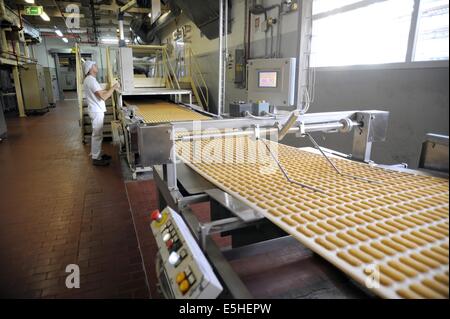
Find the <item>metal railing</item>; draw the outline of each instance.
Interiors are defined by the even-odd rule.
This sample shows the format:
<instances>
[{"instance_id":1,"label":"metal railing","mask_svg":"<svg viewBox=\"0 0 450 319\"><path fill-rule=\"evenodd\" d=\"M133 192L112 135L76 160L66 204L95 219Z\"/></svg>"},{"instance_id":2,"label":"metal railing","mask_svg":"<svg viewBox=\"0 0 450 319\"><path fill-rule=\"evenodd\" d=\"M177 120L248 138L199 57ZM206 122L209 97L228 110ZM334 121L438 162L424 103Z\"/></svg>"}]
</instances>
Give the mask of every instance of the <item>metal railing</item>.
<instances>
[{"instance_id":1,"label":"metal railing","mask_svg":"<svg viewBox=\"0 0 450 319\"><path fill-rule=\"evenodd\" d=\"M164 73L166 79L166 83L173 89L180 89L180 87L178 79L171 63L169 55L165 47L163 47L162 50L162 59L163 63Z\"/></svg>"},{"instance_id":2,"label":"metal railing","mask_svg":"<svg viewBox=\"0 0 450 319\"><path fill-rule=\"evenodd\" d=\"M191 47L187 47L187 54L189 58L189 74L193 89L196 96L199 101L202 105L205 110L208 110L209 102L209 91L208 87L196 58L195 59L195 54Z\"/></svg>"}]
</instances>

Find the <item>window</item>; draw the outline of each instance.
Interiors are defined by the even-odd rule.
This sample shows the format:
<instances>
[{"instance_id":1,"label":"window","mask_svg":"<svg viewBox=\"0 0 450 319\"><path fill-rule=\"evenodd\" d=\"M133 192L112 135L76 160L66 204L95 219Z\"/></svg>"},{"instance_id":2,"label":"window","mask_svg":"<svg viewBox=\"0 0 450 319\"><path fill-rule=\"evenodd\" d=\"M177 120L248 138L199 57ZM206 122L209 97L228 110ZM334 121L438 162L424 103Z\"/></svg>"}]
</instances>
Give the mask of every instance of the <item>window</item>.
<instances>
[{"instance_id":1,"label":"window","mask_svg":"<svg viewBox=\"0 0 450 319\"><path fill-rule=\"evenodd\" d=\"M448 1L440 0L366 0L362 1L346 0L313 0L313 16L311 50L311 67L359 65L395 63L448 59ZM416 16L418 22L412 23ZM415 38L410 36L416 34Z\"/></svg>"},{"instance_id":2,"label":"window","mask_svg":"<svg viewBox=\"0 0 450 319\"><path fill-rule=\"evenodd\" d=\"M448 60L449 54L449 1L435 0L422 0L420 7L417 25L417 32L416 43L413 60L416 61L443 60Z\"/></svg>"}]
</instances>

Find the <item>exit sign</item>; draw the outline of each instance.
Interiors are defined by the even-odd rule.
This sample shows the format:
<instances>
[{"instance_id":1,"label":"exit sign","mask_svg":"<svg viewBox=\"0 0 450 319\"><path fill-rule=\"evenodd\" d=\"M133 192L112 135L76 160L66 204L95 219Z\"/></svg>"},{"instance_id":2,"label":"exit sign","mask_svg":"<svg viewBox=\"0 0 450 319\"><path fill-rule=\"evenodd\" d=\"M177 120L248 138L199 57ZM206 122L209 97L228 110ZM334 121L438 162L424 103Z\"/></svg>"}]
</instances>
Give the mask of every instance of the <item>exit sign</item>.
<instances>
[{"instance_id":1,"label":"exit sign","mask_svg":"<svg viewBox=\"0 0 450 319\"><path fill-rule=\"evenodd\" d=\"M43 7L41 6L29 6L25 7L25 15L35 16L40 15L43 13Z\"/></svg>"}]
</instances>

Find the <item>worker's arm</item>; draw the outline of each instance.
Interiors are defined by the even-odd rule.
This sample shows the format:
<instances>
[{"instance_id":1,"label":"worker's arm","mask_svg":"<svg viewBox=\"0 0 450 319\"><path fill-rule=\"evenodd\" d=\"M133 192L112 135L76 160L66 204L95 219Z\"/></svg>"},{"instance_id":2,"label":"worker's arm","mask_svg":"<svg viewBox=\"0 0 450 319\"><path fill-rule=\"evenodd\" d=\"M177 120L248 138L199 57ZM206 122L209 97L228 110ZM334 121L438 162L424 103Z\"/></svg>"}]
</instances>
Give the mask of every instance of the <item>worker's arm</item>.
<instances>
[{"instance_id":1,"label":"worker's arm","mask_svg":"<svg viewBox=\"0 0 450 319\"><path fill-rule=\"evenodd\" d=\"M115 90L119 87L118 83L117 83L111 87L107 90L100 90L95 92L95 95L98 96L96 97L105 101L110 98Z\"/></svg>"}]
</instances>

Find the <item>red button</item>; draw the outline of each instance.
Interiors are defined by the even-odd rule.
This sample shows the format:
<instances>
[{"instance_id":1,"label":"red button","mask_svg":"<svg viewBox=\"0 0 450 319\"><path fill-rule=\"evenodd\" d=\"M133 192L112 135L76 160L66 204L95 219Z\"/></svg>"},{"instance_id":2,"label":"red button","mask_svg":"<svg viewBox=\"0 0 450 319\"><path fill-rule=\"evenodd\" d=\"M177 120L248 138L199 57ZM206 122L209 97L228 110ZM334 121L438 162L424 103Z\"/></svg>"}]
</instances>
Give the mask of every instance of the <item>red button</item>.
<instances>
[{"instance_id":1,"label":"red button","mask_svg":"<svg viewBox=\"0 0 450 319\"><path fill-rule=\"evenodd\" d=\"M173 244L173 240L171 239L169 239L166 243L167 248L170 249L172 248Z\"/></svg>"},{"instance_id":2,"label":"red button","mask_svg":"<svg viewBox=\"0 0 450 319\"><path fill-rule=\"evenodd\" d=\"M154 221L159 221L161 218L161 214L159 210L156 210L152 212L151 215L151 220Z\"/></svg>"}]
</instances>

